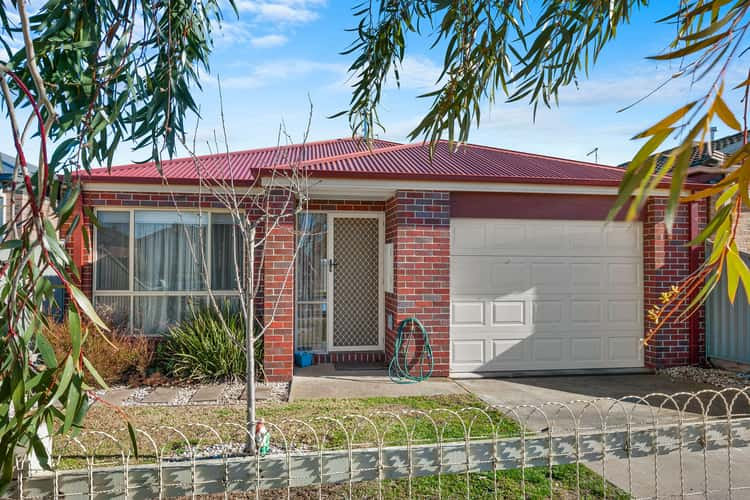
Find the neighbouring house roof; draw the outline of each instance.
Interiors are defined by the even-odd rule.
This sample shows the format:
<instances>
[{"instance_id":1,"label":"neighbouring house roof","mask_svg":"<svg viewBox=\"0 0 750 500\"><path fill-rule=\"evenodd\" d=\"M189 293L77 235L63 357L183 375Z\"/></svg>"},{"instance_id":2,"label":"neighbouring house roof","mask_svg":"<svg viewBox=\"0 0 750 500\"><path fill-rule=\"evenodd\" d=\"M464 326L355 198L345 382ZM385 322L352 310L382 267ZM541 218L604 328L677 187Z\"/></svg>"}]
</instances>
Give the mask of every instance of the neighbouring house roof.
<instances>
[{"instance_id":1,"label":"neighbouring house roof","mask_svg":"<svg viewBox=\"0 0 750 500\"><path fill-rule=\"evenodd\" d=\"M17 157L4 153L0 152L0 183L4 183L12 181L16 158ZM29 172L35 172L38 168L34 165L28 165Z\"/></svg>"},{"instance_id":2,"label":"neighbouring house roof","mask_svg":"<svg viewBox=\"0 0 750 500\"><path fill-rule=\"evenodd\" d=\"M304 169L307 174L316 177L336 177L351 178L514 183L565 184L615 186L621 181L624 171L617 167L465 143L452 148L447 141L439 141L433 150L425 143L400 144L376 139L369 149L361 139L339 139L330 141L244 151L164 161L161 167L167 182L177 184L194 184L201 179L233 179L237 184L251 183L266 169ZM146 163L93 170L79 176L84 182L149 183L162 182L162 177L153 163Z\"/></svg>"},{"instance_id":3,"label":"neighbouring house roof","mask_svg":"<svg viewBox=\"0 0 750 500\"><path fill-rule=\"evenodd\" d=\"M711 141L711 147L706 143L702 145L697 144L692 147L689 164L689 167L710 166L716 166L738 150L743 144L744 136L744 132L739 132ZM700 172L689 174L690 181L698 183L714 183L722 178L723 174ZM656 157L656 163L657 169L661 169L667 161L670 155L676 148L672 148L654 154L650 158ZM618 165L624 169L629 165L629 161Z\"/></svg>"}]
</instances>

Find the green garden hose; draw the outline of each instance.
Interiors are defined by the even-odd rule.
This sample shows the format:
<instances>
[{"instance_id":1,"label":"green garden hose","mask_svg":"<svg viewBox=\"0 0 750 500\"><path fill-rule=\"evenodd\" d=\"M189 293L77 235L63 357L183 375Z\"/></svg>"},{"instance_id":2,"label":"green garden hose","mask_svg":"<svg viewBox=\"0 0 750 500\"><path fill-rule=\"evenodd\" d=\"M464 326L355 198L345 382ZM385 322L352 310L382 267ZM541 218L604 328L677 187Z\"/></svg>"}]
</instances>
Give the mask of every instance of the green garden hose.
<instances>
[{"instance_id":1,"label":"green garden hose","mask_svg":"<svg viewBox=\"0 0 750 500\"><path fill-rule=\"evenodd\" d=\"M403 320L399 325L394 348L394 355L389 365L389 377L394 383L405 384L420 382L430 377L434 367L434 362L432 349L426 329L416 317L411 317ZM418 327L421 333L415 333L415 327ZM413 358L410 363L409 357Z\"/></svg>"}]
</instances>

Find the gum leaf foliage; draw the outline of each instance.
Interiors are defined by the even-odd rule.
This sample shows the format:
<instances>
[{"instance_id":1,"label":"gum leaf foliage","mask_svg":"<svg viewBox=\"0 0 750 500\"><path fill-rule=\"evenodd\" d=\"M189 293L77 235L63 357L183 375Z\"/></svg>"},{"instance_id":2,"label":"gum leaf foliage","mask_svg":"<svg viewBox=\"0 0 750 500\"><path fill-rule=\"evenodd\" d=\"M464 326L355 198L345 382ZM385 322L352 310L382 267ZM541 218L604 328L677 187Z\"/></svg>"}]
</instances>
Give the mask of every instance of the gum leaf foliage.
<instances>
[{"instance_id":1,"label":"gum leaf foliage","mask_svg":"<svg viewBox=\"0 0 750 500\"><path fill-rule=\"evenodd\" d=\"M95 394L84 381L86 372L101 386L105 385L86 355L86 335L106 335L108 330L79 286L80 273L64 245L73 231L81 230L83 214L78 201L81 191L71 173L102 165L110 166L116 147L126 144L141 154L144 161L171 157L184 130L186 114L198 111L190 90L200 87L199 72L208 69L212 30L222 21L220 5L235 6L214 0L100 0L84 1L52 0L32 7L17 0L0 1L0 76L3 80L2 109L5 122L0 131L14 141L18 172L13 186L17 193L16 213L0 228L0 247L8 256L0 265L0 333L3 344L0 356L0 489L7 488L13 477L17 449L33 450L44 466L51 458L38 430L45 426L50 435L76 435ZM54 300L54 287L43 275L56 275L67 293L66 316L71 337L71 351L62 359L57 359L43 331L47 319L42 304ZM42 146L38 159L28 162L24 149L31 136ZM128 425L133 452L137 454L133 429Z\"/></svg>"}]
</instances>

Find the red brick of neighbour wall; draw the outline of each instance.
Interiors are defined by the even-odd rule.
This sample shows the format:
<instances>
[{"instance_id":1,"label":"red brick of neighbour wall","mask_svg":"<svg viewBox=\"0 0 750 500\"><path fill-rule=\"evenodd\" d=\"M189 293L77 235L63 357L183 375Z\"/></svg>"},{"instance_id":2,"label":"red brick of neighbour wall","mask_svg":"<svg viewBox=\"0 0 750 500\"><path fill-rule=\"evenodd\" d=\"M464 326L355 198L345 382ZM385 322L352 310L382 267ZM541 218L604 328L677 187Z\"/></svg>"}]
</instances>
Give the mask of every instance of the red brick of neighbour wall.
<instances>
[{"instance_id":1,"label":"red brick of neighbour wall","mask_svg":"<svg viewBox=\"0 0 750 500\"><path fill-rule=\"evenodd\" d=\"M386 293L386 314L393 318L393 327L386 330L386 359L393 357L398 325L402 320L413 316L419 319L427 329L432 347L435 365L433 376L445 376L449 375L450 241L450 192L398 191L396 195L386 202L386 241L394 244L394 293Z\"/></svg>"},{"instance_id":2,"label":"red brick of neighbour wall","mask_svg":"<svg viewBox=\"0 0 750 500\"><path fill-rule=\"evenodd\" d=\"M685 245L691 240L691 212L689 204L681 205L675 218L671 234L668 233L664 221L666 199L654 198L649 201L646 207L643 224L644 284L644 299L645 321L644 329L647 333L654 325L648 318L648 311L653 307L661 304L660 297L662 293L688 276L692 270L691 266L701 262L704 257L702 248L690 248ZM705 339L704 312L702 308L695 313L698 317L680 320L675 317L657 332L645 347L644 356L646 367L661 368L691 364L696 360L703 360L705 356ZM699 202L699 206L693 209L693 233L704 226L706 222L705 205ZM694 333L696 355L691 358L691 322ZM691 251L695 252L691 263Z\"/></svg>"}]
</instances>

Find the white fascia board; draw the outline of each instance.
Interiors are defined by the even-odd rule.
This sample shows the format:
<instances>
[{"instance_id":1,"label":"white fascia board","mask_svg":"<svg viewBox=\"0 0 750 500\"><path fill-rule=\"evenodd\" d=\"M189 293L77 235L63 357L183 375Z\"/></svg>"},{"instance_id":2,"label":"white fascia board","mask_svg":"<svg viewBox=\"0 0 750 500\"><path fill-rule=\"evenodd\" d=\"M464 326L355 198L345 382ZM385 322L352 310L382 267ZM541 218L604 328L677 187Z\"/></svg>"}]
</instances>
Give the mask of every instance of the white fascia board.
<instances>
[{"instance_id":1,"label":"white fascia board","mask_svg":"<svg viewBox=\"0 0 750 500\"><path fill-rule=\"evenodd\" d=\"M506 183L480 182L462 182L362 179L332 179L311 178L308 182L308 196L313 199L361 199L382 200L390 198L399 190L443 191L454 192L521 193L556 194L601 195L618 195L618 186L590 186L554 184ZM262 178L261 182L264 187L289 187L289 182L284 179ZM666 196L670 192L666 189L655 189L652 194L659 196ZM690 191L683 191L684 196Z\"/></svg>"},{"instance_id":2,"label":"white fascia board","mask_svg":"<svg viewBox=\"0 0 750 500\"><path fill-rule=\"evenodd\" d=\"M82 190L85 192L124 192L147 193L168 193L191 194L201 194L210 195L214 193L228 193L229 187L220 186L169 184L115 183L82 182ZM233 189L237 195L256 194L262 192L262 188L257 187L235 186Z\"/></svg>"}]
</instances>

